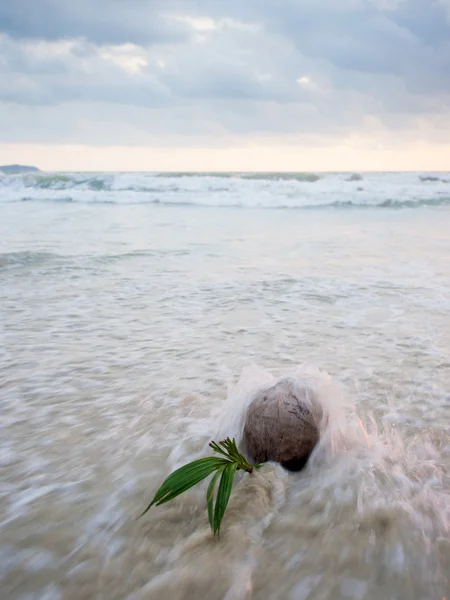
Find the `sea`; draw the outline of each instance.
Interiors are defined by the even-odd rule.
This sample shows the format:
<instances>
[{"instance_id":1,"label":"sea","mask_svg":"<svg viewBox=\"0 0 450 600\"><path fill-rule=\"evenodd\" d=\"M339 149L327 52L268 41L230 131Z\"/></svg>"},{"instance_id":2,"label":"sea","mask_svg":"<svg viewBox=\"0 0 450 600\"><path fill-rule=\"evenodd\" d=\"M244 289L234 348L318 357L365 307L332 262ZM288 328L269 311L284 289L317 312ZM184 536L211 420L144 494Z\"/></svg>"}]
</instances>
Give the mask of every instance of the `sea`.
<instances>
[{"instance_id":1,"label":"sea","mask_svg":"<svg viewBox=\"0 0 450 600\"><path fill-rule=\"evenodd\" d=\"M38 173L0 176L0 597L7 600L442 600L450 597L450 173ZM251 475L238 474L218 541L212 538L207 520L204 483L138 519L169 472L193 459L211 454L208 442L234 436L240 444L246 408L256 393L287 376L315 386L320 407L329 417L306 469L293 474L270 462Z\"/></svg>"}]
</instances>

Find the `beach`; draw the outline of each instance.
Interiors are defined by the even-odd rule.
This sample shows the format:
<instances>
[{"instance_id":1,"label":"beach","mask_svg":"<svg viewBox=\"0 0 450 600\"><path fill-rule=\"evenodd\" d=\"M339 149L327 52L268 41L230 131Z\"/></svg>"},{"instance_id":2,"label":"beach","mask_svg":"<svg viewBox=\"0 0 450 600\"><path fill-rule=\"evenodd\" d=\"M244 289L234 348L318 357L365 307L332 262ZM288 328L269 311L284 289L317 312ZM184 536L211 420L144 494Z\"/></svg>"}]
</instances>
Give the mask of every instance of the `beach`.
<instances>
[{"instance_id":1,"label":"beach","mask_svg":"<svg viewBox=\"0 0 450 600\"><path fill-rule=\"evenodd\" d=\"M232 598L441 600L450 594L450 174L405 173L239 174L53 173L0 177L0 455L1 477L0 529L0 586L3 598L47 600ZM271 464L250 485L243 477L234 493L222 541L210 540L202 486L136 520L168 473L201 453L213 435L239 435L235 418L243 392L289 373L312 376L317 372L331 384L323 399L340 420L335 436L304 472L290 474Z\"/></svg>"}]
</instances>

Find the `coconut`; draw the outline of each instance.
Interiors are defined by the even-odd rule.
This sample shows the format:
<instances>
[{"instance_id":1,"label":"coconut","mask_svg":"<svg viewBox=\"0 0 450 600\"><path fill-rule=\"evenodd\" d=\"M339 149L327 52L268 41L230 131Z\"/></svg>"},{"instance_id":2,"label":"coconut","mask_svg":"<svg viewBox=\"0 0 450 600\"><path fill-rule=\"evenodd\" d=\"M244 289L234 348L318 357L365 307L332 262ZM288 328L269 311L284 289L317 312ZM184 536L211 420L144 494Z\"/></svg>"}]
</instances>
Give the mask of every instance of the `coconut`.
<instances>
[{"instance_id":1,"label":"coconut","mask_svg":"<svg viewBox=\"0 0 450 600\"><path fill-rule=\"evenodd\" d=\"M270 461L278 462L285 468L292 471L298 471L304 467L319 439L318 415L314 414L313 407L317 405L315 393L311 387L290 379L283 379L272 387L258 393L248 407L245 423L243 439L246 451L255 462L260 463Z\"/></svg>"}]
</instances>

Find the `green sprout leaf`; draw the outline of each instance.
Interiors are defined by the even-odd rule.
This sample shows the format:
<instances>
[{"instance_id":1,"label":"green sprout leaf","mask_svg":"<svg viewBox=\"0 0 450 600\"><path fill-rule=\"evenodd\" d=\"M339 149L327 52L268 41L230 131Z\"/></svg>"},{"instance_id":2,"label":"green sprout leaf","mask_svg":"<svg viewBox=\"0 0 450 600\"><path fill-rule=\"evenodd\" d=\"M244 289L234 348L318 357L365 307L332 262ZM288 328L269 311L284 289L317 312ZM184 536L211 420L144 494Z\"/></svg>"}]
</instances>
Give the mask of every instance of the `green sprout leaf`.
<instances>
[{"instance_id":1,"label":"green sprout leaf","mask_svg":"<svg viewBox=\"0 0 450 600\"><path fill-rule=\"evenodd\" d=\"M141 516L142 516L154 505L161 505L173 499L198 483L210 475L215 470L226 465L229 461L221 458L211 457L207 457L193 462L186 465L173 472L163 483L156 493L153 499Z\"/></svg>"},{"instance_id":2,"label":"green sprout leaf","mask_svg":"<svg viewBox=\"0 0 450 600\"><path fill-rule=\"evenodd\" d=\"M225 466L223 470L220 482L215 505L213 523L213 531L214 535L219 535L220 531L221 522L223 518L231 493L235 474L238 467L237 463L232 463Z\"/></svg>"},{"instance_id":3,"label":"green sprout leaf","mask_svg":"<svg viewBox=\"0 0 450 600\"><path fill-rule=\"evenodd\" d=\"M209 476L215 471L207 490L206 499L209 522L214 535L219 535L221 523L230 498L235 475L238 470L243 470L250 473L261 465L251 465L238 450L235 440L226 439L218 443L212 441L209 446L221 456L208 457L194 461L176 470L165 480L156 493L152 501L141 515L146 514L151 507L163 504L175 498ZM214 492L220 476L220 481L214 506Z\"/></svg>"},{"instance_id":4,"label":"green sprout leaf","mask_svg":"<svg viewBox=\"0 0 450 600\"><path fill-rule=\"evenodd\" d=\"M208 488L206 497L207 499L207 504L208 518L211 529L214 531L214 495L215 487L217 483L219 477L223 472L223 468L218 470L211 480Z\"/></svg>"}]
</instances>

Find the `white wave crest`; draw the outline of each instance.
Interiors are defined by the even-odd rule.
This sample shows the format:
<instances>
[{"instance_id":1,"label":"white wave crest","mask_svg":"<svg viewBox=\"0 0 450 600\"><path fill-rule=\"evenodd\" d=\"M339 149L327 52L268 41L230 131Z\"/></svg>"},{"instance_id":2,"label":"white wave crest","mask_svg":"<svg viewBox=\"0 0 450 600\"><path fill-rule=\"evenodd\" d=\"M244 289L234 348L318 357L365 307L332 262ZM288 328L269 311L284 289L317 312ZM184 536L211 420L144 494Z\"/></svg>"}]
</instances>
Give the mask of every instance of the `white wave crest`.
<instances>
[{"instance_id":1,"label":"white wave crest","mask_svg":"<svg viewBox=\"0 0 450 600\"><path fill-rule=\"evenodd\" d=\"M268 208L363 207L414 207L424 205L450 206L450 174L392 173L369 173L365 174L331 173L316 174L306 173L222 173L211 174L193 173L188 174L176 173L37 173L0 176L0 202L39 201L129 204L175 204L219 207Z\"/></svg>"}]
</instances>

